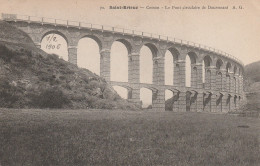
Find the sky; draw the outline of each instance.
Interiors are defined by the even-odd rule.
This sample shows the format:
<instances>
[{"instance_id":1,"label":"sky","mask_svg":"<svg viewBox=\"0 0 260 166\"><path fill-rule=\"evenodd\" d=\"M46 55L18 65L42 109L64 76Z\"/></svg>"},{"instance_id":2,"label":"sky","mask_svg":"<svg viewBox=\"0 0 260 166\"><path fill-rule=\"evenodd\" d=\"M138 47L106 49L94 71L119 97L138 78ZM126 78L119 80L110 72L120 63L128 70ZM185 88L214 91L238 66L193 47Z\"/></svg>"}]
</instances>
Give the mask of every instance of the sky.
<instances>
[{"instance_id":1,"label":"sky","mask_svg":"<svg viewBox=\"0 0 260 166\"><path fill-rule=\"evenodd\" d=\"M240 59L245 65L260 60L260 0L162 0L69 0L0 0L0 13L8 13L70 20L110 26L130 29L169 36L202 44L224 51ZM78 45L78 66L85 67L98 74L99 74L99 61L97 45L94 41L86 38L81 40ZM111 80L127 81L127 60L127 51L123 44L119 42L115 42L112 46L111 55L112 71ZM151 73L150 49L143 47L140 54L147 55L139 58L145 62L143 69L140 70L142 76L141 81L151 82ZM54 49L55 52L67 60L66 43L57 35L58 42L56 47L60 44L60 50ZM195 9L185 10L176 8L186 6L190 7L215 6L228 6L229 10L219 9ZM109 6L116 6L114 5L138 6L139 10L115 10L109 9ZM166 80L167 84L171 84L172 77L171 70ZM42 47L48 51L47 42L46 37L42 43ZM118 62L126 61L123 65L118 65ZM147 9L145 8L160 7L160 9ZM172 8L166 11L165 6ZM231 9L234 5L237 9ZM114 59L120 59L117 63ZM139 8L144 6L144 10ZM101 10L99 8L106 8ZM53 51L53 49L48 50Z\"/></svg>"}]
</instances>

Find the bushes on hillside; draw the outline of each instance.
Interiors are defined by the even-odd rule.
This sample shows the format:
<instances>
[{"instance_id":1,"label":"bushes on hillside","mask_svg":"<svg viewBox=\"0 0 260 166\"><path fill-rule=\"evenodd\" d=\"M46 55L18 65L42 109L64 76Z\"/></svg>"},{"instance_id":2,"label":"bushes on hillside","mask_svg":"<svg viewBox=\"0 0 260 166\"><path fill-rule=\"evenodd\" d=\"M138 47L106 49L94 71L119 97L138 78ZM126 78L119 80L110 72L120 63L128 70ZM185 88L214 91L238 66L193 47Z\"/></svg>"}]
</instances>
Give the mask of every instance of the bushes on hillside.
<instances>
[{"instance_id":1,"label":"bushes on hillside","mask_svg":"<svg viewBox=\"0 0 260 166\"><path fill-rule=\"evenodd\" d=\"M0 80L0 107L12 108L17 106L14 104L19 100L18 89L14 86L10 85L8 81L4 80Z\"/></svg>"},{"instance_id":2,"label":"bushes on hillside","mask_svg":"<svg viewBox=\"0 0 260 166\"><path fill-rule=\"evenodd\" d=\"M10 62L10 61L14 55L15 53L7 48L6 46L2 45L0 45L0 58L1 58L6 62Z\"/></svg>"},{"instance_id":3,"label":"bushes on hillside","mask_svg":"<svg viewBox=\"0 0 260 166\"><path fill-rule=\"evenodd\" d=\"M44 90L38 95L33 97L35 98L32 99L32 105L36 107L43 108L63 108L69 105L70 103L70 102L67 97L68 96L65 96L63 92L57 88L52 88Z\"/></svg>"},{"instance_id":4,"label":"bushes on hillside","mask_svg":"<svg viewBox=\"0 0 260 166\"><path fill-rule=\"evenodd\" d=\"M100 99L94 96L88 96L86 99L87 102L90 108L106 109L111 109L115 107L115 103L114 105L110 100L102 99Z\"/></svg>"}]
</instances>

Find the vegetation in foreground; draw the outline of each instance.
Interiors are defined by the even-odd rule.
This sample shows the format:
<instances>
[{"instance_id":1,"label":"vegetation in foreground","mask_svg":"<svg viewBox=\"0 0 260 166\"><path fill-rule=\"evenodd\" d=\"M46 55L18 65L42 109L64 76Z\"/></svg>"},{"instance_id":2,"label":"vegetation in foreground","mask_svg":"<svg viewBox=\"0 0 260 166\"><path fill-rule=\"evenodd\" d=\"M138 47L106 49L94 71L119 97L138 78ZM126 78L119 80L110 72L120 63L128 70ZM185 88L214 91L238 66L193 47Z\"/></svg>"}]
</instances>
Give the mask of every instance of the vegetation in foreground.
<instances>
[{"instance_id":1,"label":"vegetation in foreground","mask_svg":"<svg viewBox=\"0 0 260 166\"><path fill-rule=\"evenodd\" d=\"M68 165L159 165L202 166L200 165L256 166L260 164L259 138L260 128L260 119L240 117L229 115L223 115L199 113L180 113L168 112L138 111L74 110L22 110L0 109L0 165Z\"/></svg>"}]
</instances>

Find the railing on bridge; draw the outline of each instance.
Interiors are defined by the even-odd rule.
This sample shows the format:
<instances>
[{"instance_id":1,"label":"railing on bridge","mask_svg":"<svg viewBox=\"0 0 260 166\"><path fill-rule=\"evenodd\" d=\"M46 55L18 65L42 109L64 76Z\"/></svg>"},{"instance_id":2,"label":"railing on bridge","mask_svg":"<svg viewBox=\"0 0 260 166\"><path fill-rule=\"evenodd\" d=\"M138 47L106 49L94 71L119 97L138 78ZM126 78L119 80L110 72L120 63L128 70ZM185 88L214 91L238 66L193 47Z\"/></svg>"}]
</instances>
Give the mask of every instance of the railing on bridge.
<instances>
[{"instance_id":1,"label":"railing on bridge","mask_svg":"<svg viewBox=\"0 0 260 166\"><path fill-rule=\"evenodd\" d=\"M133 35L143 37L148 37L157 39L170 42L186 45L203 49L213 52L232 59L244 66L243 62L237 58L227 53L217 49L208 46L193 42L175 38L170 37L161 35L155 34L139 31L122 28L101 25L74 21L57 19L51 18L39 17L23 15L11 14L6 14L2 13L2 15L1 19L7 21L21 21L34 22L43 24L47 24L60 25L70 27L76 27L80 29L82 28L95 29L99 30L115 32L125 34Z\"/></svg>"}]
</instances>

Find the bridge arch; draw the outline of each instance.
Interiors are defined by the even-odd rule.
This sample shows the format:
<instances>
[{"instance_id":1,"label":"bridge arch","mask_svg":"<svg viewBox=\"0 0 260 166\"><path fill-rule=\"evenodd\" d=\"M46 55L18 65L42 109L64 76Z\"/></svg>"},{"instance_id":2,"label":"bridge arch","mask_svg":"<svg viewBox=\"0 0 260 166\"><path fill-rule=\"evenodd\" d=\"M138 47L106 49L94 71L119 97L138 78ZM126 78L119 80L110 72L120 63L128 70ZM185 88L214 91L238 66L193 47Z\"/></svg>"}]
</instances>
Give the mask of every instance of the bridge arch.
<instances>
[{"instance_id":1,"label":"bridge arch","mask_svg":"<svg viewBox=\"0 0 260 166\"><path fill-rule=\"evenodd\" d=\"M231 90L231 78L228 72L226 75L226 88L229 93Z\"/></svg>"},{"instance_id":2,"label":"bridge arch","mask_svg":"<svg viewBox=\"0 0 260 166\"><path fill-rule=\"evenodd\" d=\"M232 70L231 71L232 67L230 62L227 62L226 65L226 90L229 92L231 92L231 83L233 79L231 76Z\"/></svg>"},{"instance_id":3,"label":"bridge arch","mask_svg":"<svg viewBox=\"0 0 260 166\"><path fill-rule=\"evenodd\" d=\"M180 53L178 49L174 47L171 47L167 49L171 54L173 57L174 62L179 60Z\"/></svg>"},{"instance_id":4,"label":"bridge arch","mask_svg":"<svg viewBox=\"0 0 260 166\"><path fill-rule=\"evenodd\" d=\"M232 71L231 70L232 67L230 62L227 62L226 65L226 70L228 73Z\"/></svg>"},{"instance_id":5,"label":"bridge arch","mask_svg":"<svg viewBox=\"0 0 260 166\"><path fill-rule=\"evenodd\" d=\"M143 88L149 89L150 90L154 93L157 93L158 91L158 89L152 86L146 85L141 85L140 89Z\"/></svg>"},{"instance_id":6,"label":"bridge arch","mask_svg":"<svg viewBox=\"0 0 260 166\"><path fill-rule=\"evenodd\" d=\"M210 112L211 112L212 109L211 104L211 98L213 94L213 93L209 91L205 91L204 93L203 91L203 111Z\"/></svg>"},{"instance_id":7,"label":"bridge arch","mask_svg":"<svg viewBox=\"0 0 260 166\"><path fill-rule=\"evenodd\" d=\"M156 100L158 91L157 89L152 87L147 86L144 86L140 87L140 99L142 102L142 108L146 108L151 109L153 104L154 100Z\"/></svg>"},{"instance_id":8,"label":"bridge arch","mask_svg":"<svg viewBox=\"0 0 260 166\"><path fill-rule=\"evenodd\" d=\"M100 51L102 50L102 46L101 42L99 38L93 35L85 34L86 35L81 35L78 41L77 46L77 66L85 68L99 75L101 74L100 71L100 60L101 56L100 55Z\"/></svg>"},{"instance_id":9,"label":"bridge arch","mask_svg":"<svg viewBox=\"0 0 260 166\"><path fill-rule=\"evenodd\" d=\"M155 44L149 42L145 42L147 43L144 43L142 47L145 46L147 46L149 48L152 53L152 58L153 58L157 57L158 53L158 49Z\"/></svg>"},{"instance_id":10,"label":"bridge arch","mask_svg":"<svg viewBox=\"0 0 260 166\"><path fill-rule=\"evenodd\" d=\"M187 56L190 58L191 62L191 64L196 64L197 60L198 62L198 57L197 53L196 53L192 51L191 51L189 52L188 52Z\"/></svg>"},{"instance_id":11,"label":"bridge arch","mask_svg":"<svg viewBox=\"0 0 260 166\"><path fill-rule=\"evenodd\" d=\"M179 69L175 69L177 68L176 63L178 61L180 53L179 52L175 47L169 47L165 53L164 58L164 70L165 76L164 74L165 80L165 85L174 85L174 81L175 83L177 78L178 78L179 72L175 72Z\"/></svg>"},{"instance_id":12,"label":"bridge arch","mask_svg":"<svg viewBox=\"0 0 260 166\"><path fill-rule=\"evenodd\" d=\"M216 109L221 112L223 111L223 98L224 94L220 92L217 94L216 95Z\"/></svg>"},{"instance_id":13,"label":"bridge arch","mask_svg":"<svg viewBox=\"0 0 260 166\"><path fill-rule=\"evenodd\" d=\"M67 37L64 33L59 31L60 30L49 30L43 32L40 37L40 41L39 45L42 47L40 48L50 54L55 54L57 55L66 61L68 61L69 60L68 53L69 42Z\"/></svg>"},{"instance_id":14,"label":"bridge arch","mask_svg":"<svg viewBox=\"0 0 260 166\"><path fill-rule=\"evenodd\" d=\"M117 93L124 99L132 99L132 88L128 87L129 86L118 85L114 85L112 86Z\"/></svg>"},{"instance_id":15,"label":"bridge arch","mask_svg":"<svg viewBox=\"0 0 260 166\"><path fill-rule=\"evenodd\" d=\"M189 90L187 91L186 92L186 111L190 111L195 112L197 111L197 100L198 92L194 90Z\"/></svg>"},{"instance_id":16,"label":"bridge arch","mask_svg":"<svg viewBox=\"0 0 260 166\"><path fill-rule=\"evenodd\" d=\"M234 80L233 81L234 93L238 93L239 91L239 70L238 72L239 69L235 63L234 67L233 72L234 70Z\"/></svg>"},{"instance_id":17,"label":"bridge arch","mask_svg":"<svg viewBox=\"0 0 260 166\"><path fill-rule=\"evenodd\" d=\"M201 81L205 84L205 88L207 89L211 89L211 71L210 67L211 67L213 62L212 58L208 55L206 55L203 57L202 66L203 66L202 75L203 81Z\"/></svg>"},{"instance_id":18,"label":"bridge arch","mask_svg":"<svg viewBox=\"0 0 260 166\"><path fill-rule=\"evenodd\" d=\"M68 38L66 34L65 36L65 33L61 31L57 30L47 30L43 32L41 36L41 37L40 41L41 43L44 38L45 37L50 34L55 34L59 35L64 38L68 46L70 44Z\"/></svg>"},{"instance_id":19,"label":"bridge arch","mask_svg":"<svg viewBox=\"0 0 260 166\"><path fill-rule=\"evenodd\" d=\"M208 55L205 55L203 59L204 63L205 63L205 67L207 67L212 66L213 60L212 62L212 58Z\"/></svg>"},{"instance_id":20,"label":"bridge arch","mask_svg":"<svg viewBox=\"0 0 260 166\"><path fill-rule=\"evenodd\" d=\"M227 94L226 102L225 102L227 109L228 112L231 111L231 101L232 95L231 94Z\"/></svg>"},{"instance_id":21,"label":"bridge arch","mask_svg":"<svg viewBox=\"0 0 260 166\"><path fill-rule=\"evenodd\" d=\"M165 110L168 111L172 111L173 109L173 102L174 104L173 98L174 92L173 91L169 89L165 89L165 98L164 96L165 104Z\"/></svg>"},{"instance_id":22,"label":"bridge arch","mask_svg":"<svg viewBox=\"0 0 260 166\"><path fill-rule=\"evenodd\" d=\"M237 80L235 76L233 78L233 83L234 93L237 93Z\"/></svg>"},{"instance_id":23,"label":"bridge arch","mask_svg":"<svg viewBox=\"0 0 260 166\"><path fill-rule=\"evenodd\" d=\"M132 52L132 49L133 47L131 43L127 40L125 39L119 38L114 41L122 42L120 43L124 44L124 45L126 48L129 56Z\"/></svg>"},{"instance_id":24,"label":"bridge arch","mask_svg":"<svg viewBox=\"0 0 260 166\"><path fill-rule=\"evenodd\" d=\"M234 97L234 106L235 110L237 110L237 106L238 98L236 94Z\"/></svg>"},{"instance_id":25,"label":"bridge arch","mask_svg":"<svg viewBox=\"0 0 260 166\"><path fill-rule=\"evenodd\" d=\"M155 69L154 68L156 64L154 64L155 62L154 60L157 56L158 51L157 47L153 44L149 43L146 43L142 45L140 52L140 83L147 83L152 84L154 80L154 73Z\"/></svg>"},{"instance_id":26,"label":"bridge arch","mask_svg":"<svg viewBox=\"0 0 260 166\"><path fill-rule=\"evenodd\" d=\"M218 58L216 62L216 66L217 70L221 70L219 69L223 68L223 60Z\"/></svg>"},{"instance_id":27,"label":"bridge arch","mask_svg":"<svg viewBox=\"0 0 260 166\"><path fill-rule=\"evenodd\" d=\"M166 90L165 88L165 110L168 111L178 111L179 107L179 100L178 102L180 92L179 90L171 88L167 88Z\"/></svg>"},{"instance_id":28,"label":"bridge arch","mask_svg":"<svg viewBox=\"0 0 260 166\"><path fill-rule=\"evenodd\" d=\"M126 82L128 81L129 63L129 55L131 55L131 46L126 40L120 39L116 39L118 40L113 41L110 52L110 67L111 81L117 81Z\"/></svg>"},{"instance_id":29,"label":"bridge arch","mask_svg":"<svg viewBox=\"0 0 260 166\"><path fill-rule=\"evenodd\" d=\"M93 40L97 43L99 47L99 51L103 50L102 49L102 41L101 43L102 40L97 36L90 34L84 34L86 35L81 35L78 41L78 44L80 40L84 38L89 38Z\"/></svg>"},{"instance_id":30,"label":"bridge arch","mask_svg":"<svg viewBox=\"0 0 260 166\"><path fill-rule=\"evenodd\" d=\"M222 91L223 89L223 84L222 86L223 82L223 75L221 71L217 71L216 82L216 89Z\"/></svg>"},{"instance_id":31,"label":"bridge arch","mask_svg":"<svg viewBox=\"0 0 260 166\"><path fill-rule=\"evenodd\" d=\"M191 78L191 87L196 88L198 87L198 80L200 77L198 75L198 70L196 66L192 66L193 68L192 67Z\"/></svg>"},{"instance_id":32,"label":"bridge arch","mask_svg":"<svg viewBox=\"0 0 260 166\"><path fill-rule=\"evenodd\" d=\"M194 52L188 52L185 58L185 86L187 87L191 87L192 80L192 76L193 72L192 74L193 69L196 64L198 57L196 53Z\"/></svg>"},{"instance_id":33,"label":"bridge arch","mask_svg":"<svg viewBox=\"0 0 260 166\"><path fill-rule=\"evenodd\" d=\"M224 86L226 86L222 84L224 84L223 76L225 76L225 73L223 71L223 65L224 67L223 62L223 60L219 58L216 60L216 89L221 91L224 90Z\"/></svg>"},{"instance_id":34,"label":"bridge arch","mask_svg":"<svg viewBox=\"0 0 260 166\"><path fill-rule=\"evenodd\" d=\"M235 74L237 74L237 67L238 66L234 65L233 72Z\"/></svg>"}]
</instances>

